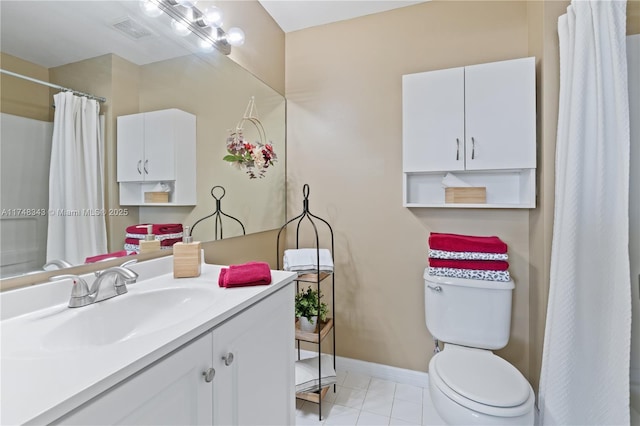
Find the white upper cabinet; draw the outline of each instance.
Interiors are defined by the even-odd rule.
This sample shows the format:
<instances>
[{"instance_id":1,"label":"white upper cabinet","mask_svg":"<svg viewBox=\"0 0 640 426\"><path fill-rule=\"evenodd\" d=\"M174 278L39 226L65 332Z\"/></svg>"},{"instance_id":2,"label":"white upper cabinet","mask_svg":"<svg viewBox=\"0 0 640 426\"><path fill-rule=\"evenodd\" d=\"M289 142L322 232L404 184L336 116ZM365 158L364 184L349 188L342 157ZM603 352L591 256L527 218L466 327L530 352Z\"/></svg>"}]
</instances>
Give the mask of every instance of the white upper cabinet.
<instances>
[{"instance_id":1,"label":"white upper cabinet","mask_svg":"<svg viewBox=\"0 0 640 426\"><path fill-rule=\"evenodd\" d=\"M464 67L423 73L413 74L403 76L403 137L404 145L403 156L404 172L412 172L431 170L464 170L465 157L464 152L464 108L465 104L464 83Z\"/></svg>"},{"instance_id":2,"label":"white upper cabinet","mask_svg":"<svg viewBox=\"0 0 640 426\"><path fill-rule=\"evenodd\" d=\"M449 69L413 74L403 76L403 167L405 172L474 170L535 168L535 68L534 57L514 60Z\"/></svg>"},{"instance_id":3,"label":"white upper cabinet","mask_svg":"<svg viewBox=\"0 0 640 426\"><path fill-rule=\"evenodd\" d=\"M404 75L403 80L403 139L404 205L410 207L477 207L530 208L535 206L536 132L536 102L535 57L512 60ZM486 203L470 205L445 204L441 180L446 172L454 172L461 179L472 185L486 188Z\"/></svg>"},{"instance_id":4,"label":"white upper cabinet","mask_svg":"<svg viewBox=\"0 0 640 426\"><path fill-rule=\"evenodd\" d=\"M144 181L143 167L144 151L144 115L140 114L123 116L117 118L117 182L138 181Z\"/></svg>"},{"instance_id":5,"label":"white upper cabinet","mask_svg":"<svg viewBox=\"0 0 640 426\"><path fill-rule=\"evenodd\" d=\"M464 71L466 148L466 169L471 170L506 169L523 169L536 167L536 116L535 63L534 58L520 59L465 67Z\"/></svg>"},{"instance_id":6,"label":"white upper cabinet","mask_svg":"<svg viewBox=\"0 0 640 426\"><path fill-rule=\"evenodd\" d=\"M145 152L143 168L145 175L145 180L171 180L176 179L176 155L182 149L195 149L195 146L186 145L182 147L182 137L191 137L190 133L195 129L195 117L181 111L173 109L150 112L144 114L145 139Z\"/></svg>"},{"instance_id":7,"label":"white upper cabinet","mask_svg":"<svg viewBox=\"0 0 640 426\"><path fill-rule=\"evenodd\" d=\"M117 118L117 179L120 184L120 205L144 205L144 192L153 192L158 183L164 183L171 188L167 205L195 205L196 199L196 117L192 114L176 109L169 109L122 116Z\"/></svg>"}]
</instances>

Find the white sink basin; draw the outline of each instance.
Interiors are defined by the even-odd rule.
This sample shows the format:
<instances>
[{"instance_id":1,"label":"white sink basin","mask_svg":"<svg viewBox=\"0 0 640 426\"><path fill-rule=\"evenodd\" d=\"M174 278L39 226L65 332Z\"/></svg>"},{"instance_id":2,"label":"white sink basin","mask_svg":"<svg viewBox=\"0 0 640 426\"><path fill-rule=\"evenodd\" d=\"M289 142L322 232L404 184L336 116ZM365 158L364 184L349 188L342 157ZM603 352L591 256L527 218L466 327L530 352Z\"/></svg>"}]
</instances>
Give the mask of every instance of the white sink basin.
<instances>
[{"instance_id":1,"label":"white sink basin","mask_svg":"<svg viewBox=\"0 0 640 426\"><path fill-rule=\"evenodd\" d=\"M78 308L69 308L65 306L58 306L22 316L3 323L2 336L3 343L10 341L12 345L4 345L3 350L8 349L2 356L32 356L37 353L43 356L47 353L100 347L132 339L163 330L192 317L216 304L214 286L196 285L151 286L143 284L130 284L128 293L87 306Z\"/></svg>"},{"instance_id":2,"label":"white sink basin","mask_svg":"<svg viewBox=\"0 0 640 426\"><path fill-rule=\"evenodd\" d=\"M77 349L78 347L97 346L119 342L147 333L152 332L172 324L162 320L171 318L178 321L198 313L212 304L212 293L204 288L165 288L135 293L128 293L84 307L71 309L67 319L58 325L43 337L42 345L46 349Z\"/></svg>"}]
</instances>

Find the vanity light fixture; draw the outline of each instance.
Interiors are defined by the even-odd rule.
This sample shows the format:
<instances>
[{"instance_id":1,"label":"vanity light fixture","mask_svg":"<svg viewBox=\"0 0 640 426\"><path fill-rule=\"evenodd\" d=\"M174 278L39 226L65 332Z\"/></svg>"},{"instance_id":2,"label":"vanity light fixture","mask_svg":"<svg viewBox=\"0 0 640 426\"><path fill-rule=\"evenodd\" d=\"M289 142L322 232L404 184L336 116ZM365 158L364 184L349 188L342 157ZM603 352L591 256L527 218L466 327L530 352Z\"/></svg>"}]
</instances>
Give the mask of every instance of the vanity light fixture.
<instances>
[{"instance_id":1,"label":"vanity light fixture","mask_svg":"<svg viewBox=\"0 0 640 426\"><path fill-rule=\"evenodd\" d=\"M205 50L210 50L213 46L225 55L231 54L231 46L241 46L245 40L244 32L240 28L232 27L226 32L221 28L222 22L222 13L220 9L214 6L206 7L203 12L196 7L197 0L141 0L141 7L148 16L159 16L163 12L172 19L171 26L180 36L186 36L192 33L200 38L200 46Z\"/></svg>"}]
</instances>

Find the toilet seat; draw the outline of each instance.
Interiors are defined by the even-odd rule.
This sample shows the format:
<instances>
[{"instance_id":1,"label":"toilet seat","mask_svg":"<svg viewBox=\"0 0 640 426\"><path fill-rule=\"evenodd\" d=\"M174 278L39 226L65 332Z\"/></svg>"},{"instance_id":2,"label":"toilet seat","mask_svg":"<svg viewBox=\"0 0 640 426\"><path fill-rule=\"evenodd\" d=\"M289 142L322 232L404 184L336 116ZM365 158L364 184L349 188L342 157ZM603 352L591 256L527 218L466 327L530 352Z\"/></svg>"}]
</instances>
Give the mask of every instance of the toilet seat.
<instances>
[{"instance_id":1,"label":"toilet seat","mask_svg":"<svg viewBox=\"0 0 640 426\"><path fill-rule=\"evenodd\" d=\"M523 415L532 409L534 401L533 390L527 381L518 370L506 361L487 350L469 348L448 344L443 351L435 355L430 362L429 369L430 380L450 399L467 408L488 415L500 417L513 417Z\"/></svg>"}]
</instances>

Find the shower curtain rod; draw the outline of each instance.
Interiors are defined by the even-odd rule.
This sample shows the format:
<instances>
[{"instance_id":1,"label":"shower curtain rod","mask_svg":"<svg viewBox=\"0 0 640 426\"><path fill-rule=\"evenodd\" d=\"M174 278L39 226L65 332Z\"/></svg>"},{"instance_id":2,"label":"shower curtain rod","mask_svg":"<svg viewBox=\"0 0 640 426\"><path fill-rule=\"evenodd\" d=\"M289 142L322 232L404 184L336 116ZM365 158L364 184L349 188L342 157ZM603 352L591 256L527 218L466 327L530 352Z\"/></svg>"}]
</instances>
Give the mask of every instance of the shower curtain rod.
<instances>
[{"instance_id":1,"label":"shower curtain rod","mask_svg":"<svg viewBox=\"0 0 640 426\"><path fill-rule=\"evenodd\" d=\"M3 69L0 69L0 73L5 74L43 85L56 89L64 91L71 92L77 95L93 99L99 102L106 102L106 98L93 95L54 84L26 76Z\"/></svg>"}]
</instances>

